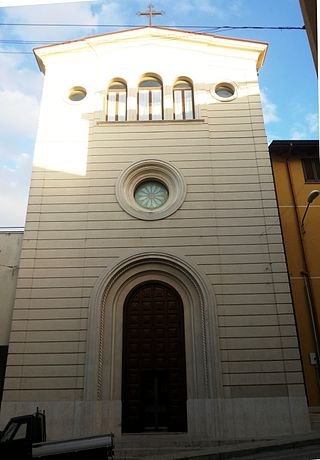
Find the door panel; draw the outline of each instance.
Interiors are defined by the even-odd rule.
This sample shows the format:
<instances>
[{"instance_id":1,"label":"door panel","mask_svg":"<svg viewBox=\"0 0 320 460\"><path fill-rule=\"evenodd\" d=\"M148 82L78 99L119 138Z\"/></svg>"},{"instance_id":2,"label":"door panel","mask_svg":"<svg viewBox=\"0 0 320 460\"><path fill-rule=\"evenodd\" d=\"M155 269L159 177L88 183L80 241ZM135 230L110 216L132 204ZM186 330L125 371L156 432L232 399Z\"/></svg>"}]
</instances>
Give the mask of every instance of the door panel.
<instances>
[{"instance_id":1,"label":"door panel","mask_svg":"<svg viewBox=\"0 0 320 460\"><path fill-rule=\"evenodd\" d=\"M124 310L123 335L123 353L122 412L123 432L164 431L186 431L187 427L186 418L186 378L185 355L184 319L182 302L177 292L165 284L154 282L141 285L130 293L125 303Z\"/></svg>"}]
</instances>

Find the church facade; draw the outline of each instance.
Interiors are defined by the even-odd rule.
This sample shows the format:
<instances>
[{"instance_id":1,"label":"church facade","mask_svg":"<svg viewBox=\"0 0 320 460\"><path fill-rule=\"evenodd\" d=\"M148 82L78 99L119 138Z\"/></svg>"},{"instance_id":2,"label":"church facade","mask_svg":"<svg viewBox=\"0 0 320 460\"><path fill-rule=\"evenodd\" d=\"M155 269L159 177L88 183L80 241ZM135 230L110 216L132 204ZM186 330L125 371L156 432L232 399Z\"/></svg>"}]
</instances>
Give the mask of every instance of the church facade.
<instances>
[{"instance_id":1,"label":"church facade","mask_svg":"<svg viewBox=\"0 0 320 460\"><path fill-rule=\"evenodd\" d=\"M158 27L143 27L35 49L35 55L45 76L27 215L14 308L0 420L37 408L46 409L51 438L106 433L184 432L191 436L211 439L260 438L308 431L310 427L296 329L260 100L258 73L264 61L268 44Z\"/></svg>"}]
</instances>

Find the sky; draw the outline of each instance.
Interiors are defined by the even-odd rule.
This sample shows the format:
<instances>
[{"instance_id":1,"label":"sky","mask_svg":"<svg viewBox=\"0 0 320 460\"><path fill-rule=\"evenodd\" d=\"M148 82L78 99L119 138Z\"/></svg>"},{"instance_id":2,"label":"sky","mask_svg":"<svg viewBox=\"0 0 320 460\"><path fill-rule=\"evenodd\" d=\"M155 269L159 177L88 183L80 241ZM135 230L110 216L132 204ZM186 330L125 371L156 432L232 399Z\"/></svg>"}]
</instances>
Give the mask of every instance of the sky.
<instances>
[{"instance_id":1,"label":"sky","mask_svg":"<svg viewBox=\"0 0 320 460\"><path fill-rule=\"evenodd\" d=\"M36 136L39 110L44 77L37 65L32 49L43 44L60 42L127 28L147 25L147 18L136 14L147 9L149 0L110 0L70 2L64 3L24 6L2 7L0 2L0 230L24 227L31 174L33 152ZM298 0L174 0L153 0L154 8L166 14L154 18L154 25L192 30L225 36L269 42L269 47L264 65L259 74L259 78L268 143L278 139L319 139L318 114L318 82L306 32L301 30L255 29L253 27L302 27L304 23ZM224 26L238 27L238 29L216 29ZM59 26L51 24L68 24L68 26ZM33 24L46 24L39 27Z\"/></svg>"}]
</instances>

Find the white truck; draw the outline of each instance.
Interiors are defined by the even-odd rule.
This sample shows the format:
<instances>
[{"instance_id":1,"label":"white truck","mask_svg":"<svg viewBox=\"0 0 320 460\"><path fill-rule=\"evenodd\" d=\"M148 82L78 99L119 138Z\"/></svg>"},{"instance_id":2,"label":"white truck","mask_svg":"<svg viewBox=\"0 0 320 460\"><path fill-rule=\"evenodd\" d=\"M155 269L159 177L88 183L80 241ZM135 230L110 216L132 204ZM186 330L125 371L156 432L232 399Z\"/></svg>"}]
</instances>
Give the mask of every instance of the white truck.
<instances>
[{"instance_id":1,"label":"white truck","mask_svg":"<svg viewBox=\"0 0 320 460\"><path fill-rule=\"evenodd\" d=\"M20 416L11 418L2 432L0 432L0 458L4 460L11 458L17 458L20 460L24 460L36 458L52 460L56 459L71 459L75 458L88 459L103 459L105 460L113 458L114 452L114 437L113 433L96 436L56 441L46 441L46 424L45 411L42 412L37 409L36 413L28 415Z\"/></svg>"}]
</instances>

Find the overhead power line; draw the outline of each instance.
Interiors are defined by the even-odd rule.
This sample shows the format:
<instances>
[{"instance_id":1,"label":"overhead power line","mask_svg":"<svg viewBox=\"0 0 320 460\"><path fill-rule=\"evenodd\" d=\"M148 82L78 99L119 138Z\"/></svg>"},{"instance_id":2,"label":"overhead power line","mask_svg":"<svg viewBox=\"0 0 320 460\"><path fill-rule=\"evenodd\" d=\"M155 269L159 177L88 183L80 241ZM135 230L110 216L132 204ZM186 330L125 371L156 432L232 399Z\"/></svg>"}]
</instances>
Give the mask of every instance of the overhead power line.
<instances>
[{"instance_id":1,"label":"overhead power line","mask_svg":"<svg viewBox=\"0 0 320 460\"><path fill-rule=\"evenodd\" d=\"M135 24L86 24L64 23L0 23L0 26L4 26L43 27L76 27L109 28L115 28L119 27L130 28L136 28L141 27L141 25ZM226 30L227 29L232 30L247 29L274 30L305 30L305 26L231 26L227 25L221 26L214 26L192 25L176 25L172 26L168 25L162 25L162 27L184 28L203 29L214 29L218 30L222 29Z\"/></svg>"},{"instance_id":2,"label":"overhead power line","mask_svg":"<svg viewBox=\"0 0 320 460\"><path fill-rule=\"evenodd\" d=\"M7 44L17 45L26 44L40 44L38 43L45 44L56 43L55 41L39 40L19 40L11 39L13 40L7 39L4 40L0 39L0 43Z\"/></svg>"},{"instance_id":3,"label":"overhead power line","mask_svg":"<svg viewBox=\"0 0 320 460\"><path fill-rule=\"evenodd\" d=\"M190 29L197 29L198 32L212 32L217 33L230 30L278 30L282 31L287 30L305 30L305 26L230 26L227 25L223 26L211 26L189 25L176 25L172 28L177 29L181 28ZM0 23L0 26L29 27L79 27L106 28L136 28L140 25L124 24L73 24L51 23ZM57 39L56 41L42 40L30 40L8 39L6 40L0 40L0 44L17 46L24 45L58 44L61 40ZM30 51L11 51L5 49L0 50L0 54L34 54ZM161 26L170 28L172 26Z\"/></svg>"},{"instance_id":4,"label":"overhead power line","mask_svg":"<svg viewBox=\"0 0 320 460\"><path fill-rule=\"evenodd\" d=\"M21 51L2 51L1 49L0 54L20 54L27 55L31 55L35 54L33 52Z\"/></svg>"}]
</instances>

